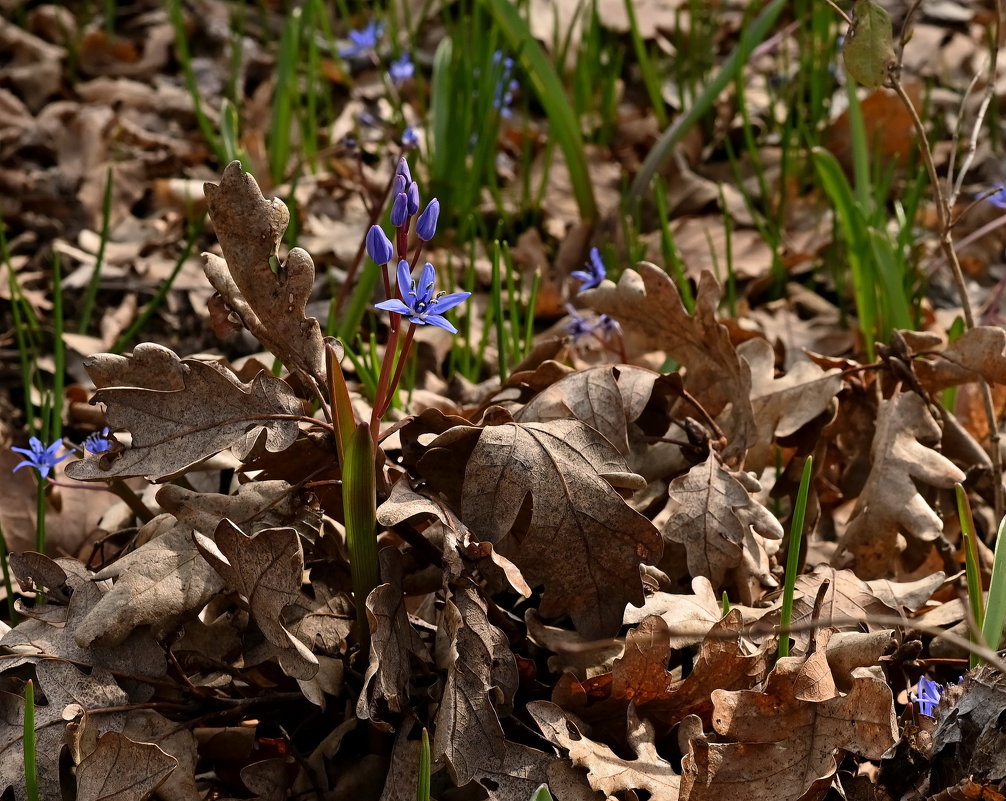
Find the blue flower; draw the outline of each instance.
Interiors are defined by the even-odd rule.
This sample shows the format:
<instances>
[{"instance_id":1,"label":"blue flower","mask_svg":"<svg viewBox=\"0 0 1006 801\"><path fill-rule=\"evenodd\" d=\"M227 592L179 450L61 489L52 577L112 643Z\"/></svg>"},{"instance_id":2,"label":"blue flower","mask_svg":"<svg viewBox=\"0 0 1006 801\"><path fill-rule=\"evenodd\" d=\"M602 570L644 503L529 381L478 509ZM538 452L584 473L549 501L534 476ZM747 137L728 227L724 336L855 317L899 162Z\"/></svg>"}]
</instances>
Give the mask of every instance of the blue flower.
<instances>
[{"instance_id":1,"label":"blue flower","mask_svg":"<svg viewBox=\"0 0 1006 801\"><path fill-rule=\"evenodd\" d=\"M437 326L453 334L458 330L441 314L468 299L470 292L459 292L448 294L440 293L434 294L436 277L434 267L428 262L423 266L418 283L412 279L408 261L400 260L397 272L398 286L403 299L394 298L376 305L377 309L405 315L413 324L420 325L428 324Z\"/></svg>"},{"instance_id":2,"label":"blue flower","mask_svg":"<svg viewBox=\"0 0 1006 801\"><path fill-rule=\"evenodd\" d=\"M596 327L595 323L579 313L578 311L569 304L565 304L569 315L569 319L566 324L566 330L571 337L574 343L581 338L592 335Z\"/></svg>"},{"instance_id":3,"label":"blue flower","mask_svg":"<svg viewBox=\"0 0 1006 801\"><path fill-rule=\"evenodd\" d=\"M29 448L11 447L12 451L25 455L27 459L23 460L13 468L13 472L25 466L34 467L39 473L41 478L45 479L53 468L60 462L69 457L69 452L58 458L57 451L62 447L62 442L58 440L47 447L37 437L30 437L29 442Z\"/></svg>"},{"instance_id":4,"label":"blue flower","mask_svg":"<svg viewBox=\"0 0 1006 801\"><path fill-rule=\"evenodd\" d=\"M590 260L585 264L586 269L573 271L570 275L581 283L578 292L580 292L597 287L606 277L606 268L596 247L590 249Z\"/></svg>"},{"instance_id":5,"label":"blue flower","mask_svg":"<svg viewBox=\"0 0 1006 801\"><path fill-rule=\"evenodd\" d=\"M425 242L429 241L433 238L435 234L440 211L440 205L438 199L434 198L428 204L418 219L416 225L416 232L418 237Z\"/></svg>"},{"instance_id":6,"label":"blue flower","mask_svg":"<svg viewBox=\"0 0 1006 801\"><path fill-rule=\"evenodd\" d=\"M406 183L412 182L412 178L408 163L404 156L399 159L399 161L396 172L405 178Z\"/></svg>"},{"instance_id":7,"label":"blue flower","mask_svg":"<svg viewBox=\"0 0 1006 801\"><path fill-rule=\"evenodd\" d=\"M351 46L340 50L340 56L344 58L353 58L374 50L383 32L384 24L372 21L360 30L350 30L349 35L352 42Z\"/></svg>"},{"instance_id":8,"label":"blue flower","mask_svg":"<svg viewBox=\"0 0 1006 801\"><path fill-rule=\"evenodd\" d=\"M414 65L408 53L403 53L399 58L391 62L389 66L389 76L393 83L400 85L413 77L415 69Z\"/></svg>"},{"instance_id":9,"label":"blue flower","mask_svg":"<svg viewBox=\"0 0 1006 801\"><path fill-rule=\"evenodd\" d=\"M91 433L84 441L83 446L85 451L95 454L105 453L113 448L114 442L110 437L110 432L109 427L105 426L102 430Z\"/></svg>"},{"instance_id":10,"label":"blue flower","mask_svg":"<svg viewBox=\"0 0 1006 801\"><path fill-rule=\"evenodd\" d=\"M943 690L941 685L922 676L918 683L918 692L913 697L915 701L919 703L919 710L921 714L932 717L936 706L939 703Z\"/></svg>"},{"instance_id":11,"label":"blue flower","mask_svg":"<svg viewBox=\"0 0 1006 801\"><path fill-rule=\"evenodd\" d=\"M392 196L396 196L399 194L405 193L407 186L407 182L405 176L399 173L394 176L392 184Z\"/></svg>"},{"instance_id":12,"label":"blue flower","mask_svg":"<svg viewBox=\"0 0 1006 801\"><path fill-rule=\"evenodd\" d=\"M367 253L374 262L380 265L385 265L393 258L393 249L392 244L380 226L374 224L368 232L365 241Z\"/></svg>"},{"instance_id":13,"label":"blue flower","mask_svg":"<svg viewBox=\"0 0 1006 801\"><path fill-rule=\"evenodd\" d=\"M1006 209L1006 186L1001 186L993 193L985 198L986 200L1001 209Z\"/></svg>"},{"instance_id":14,"label":"blue flower","mask_svg":"<svg viewBox=\"0 0 1006 801\"><path fill-rule=\"evenodd\" d=\"M407 126L403 132L401 138L401 143L403 147L411 149L417 146L419 141L418 135L412 126Z\"/></svg>"},{"instance_id":15,"label":"blue flower","mask_svg":"<svg viewBox=\"0 0 1006 801\"><path fill-rule=\"evenodd\" d=\"M419 210L420 198L417 182L413 181L409 183L406 191L408 206L408 216L410 217L416 214Z\"/></svg>"},{"instance_id":16,"label":"blue flower","mask_svg":"<svg viewBox=\"0 0 1006 801\"><path fill-rule=\"evenodd\" d=\"M409 216L408 211L409 204L407 195L403 192L396 195L392 205L390 216L391 222L396 228L404 225Z\"/></svg>"}]
</instances>

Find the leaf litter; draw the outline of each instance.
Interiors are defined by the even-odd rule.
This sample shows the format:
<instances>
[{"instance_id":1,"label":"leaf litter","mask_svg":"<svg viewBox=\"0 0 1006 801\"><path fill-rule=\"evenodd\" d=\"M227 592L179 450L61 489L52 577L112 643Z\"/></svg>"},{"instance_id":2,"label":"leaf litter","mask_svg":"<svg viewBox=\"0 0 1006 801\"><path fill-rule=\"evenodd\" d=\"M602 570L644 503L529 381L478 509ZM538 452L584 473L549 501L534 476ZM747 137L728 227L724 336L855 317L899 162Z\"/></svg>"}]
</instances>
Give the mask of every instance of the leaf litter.
<instances>
[{"instance_id":1,"label":"leaf litter","mask_svg":"<svg viewBox=\"0 0 1006 801\"><path fill-rule=\"evenodd\" d=\"M0 212L6 229L0 298L53 315L51 253L70 264L63 287L79 295L102 259L99 338L64 332L83 358L65 364L67 428L107 433L108 446L59 466L59 482L45 488L48 555L32 553L35 507L23 476L8 477L0 514L11 550L12 611L0 638L0 788L24 800L24 686L36 690L35 736L40 799L413 798L421 729L431 732L435 798L527 799L544 782L561 799L1000 798L1005 775L996 723L1004 706L1001 674L995 664L967 671L967 652L932 633L967 630L960 575L965 557L952 488L963 483L986 533L995 527L987 422L976 415L974 386L1006 384L1006 336L997 322L996 289L977 326L949 337L926 297L918 331L892 331L872 363L833 303L834 279L816 277L807 291L807 265L826 261L835 242L827 206L795 186L743 188L746 153L729 181L717 151L742 137L734 108L722 97L713 106L719 132L695 130L675 167L668 231L642 230L634 252L664 257L674 236L693 298L669 269L605 253L611 278L576 296L562 281L605 244L573 203L567 166L550 175L536 151L533 172L544 193L536 241L523 239L524 257L550 276L539 297L539 333L506 377L449 375L445 333L418 336L414 404L391 412L376 444L378 584L355 598L336 406L328 352L348 375L347 398L361 420L374 402L360 365L325 338L327 305L319 302L351 274L346 231L363 238L388 164L337 146L296 186L270 178L264 110L277 88L270 58L252 36L239 70L251 93L241 142L244 164L209 152L198 132L201 113L219 131L225 112L220 54L199 64L201 109L172 72L179 44L164 8L119 14L119 30L78 23L77 9L50 5L0 20ZM617 218L619 176L637 171L658 130L640 107L618 120L625 147L590 148L606 214L597 229L627 247L630 234ZM856 0L844 67L866 87L887 83L896 56L887 9ZM681 36L703 21L681 3L636 3L633 24L621 4L598 3L596 24L680 53ZM779 632L797 474L814 457L808 541L797 578L790 632ZM331 84L352 112L378 107L367 74L349 74L325 56ZM148 325L154 333L116 347L145 302L178 266L183 276ZM989 21L953 2L926 10L920 36L936 37L943 19L978 30ZM745 198L791 207L784 217L789 241L768 243ZM868 133L905 118L885 88L864 97ZM851 173L851 114L834 114L826 145ZM944 44L950 74L970 76L964 64L981 51L956 31ZM572 299L598 346L579 343L560 323L546 328ZM520 140L533 150L537 135L526 120L500 139L500 176ZM969 275L997 281L995 248L965 250ZM193 31L221 44L214 20L227 20L223 4L207 3L205 18L185 16ZM933 710L912 702L912 690L923 676L949 684ZM488 341L479 358L490 363L506 346L483 320L466 329ZM4 388L7 411L39 402L28 387ZM764 301L780 255L789 299ZM904 62L928 77L944 73L937 47L927 59ZM720 23L734 37L743 22L738 3L725 3ZM910 146L895 136L884 143L902 169ZM550 49L555 41L542 13L531 26ZM36 368L50 381L59 368L49 353ZM784 30L760 58L774 57L793 32ZM761 109L756 65L748 111ZM791 657L775 658L780 636L792 640ZM8 440L16 434L13 410L0 428ZM83 491L64 478L117 493Z\"/></svg>"}]
</instances>

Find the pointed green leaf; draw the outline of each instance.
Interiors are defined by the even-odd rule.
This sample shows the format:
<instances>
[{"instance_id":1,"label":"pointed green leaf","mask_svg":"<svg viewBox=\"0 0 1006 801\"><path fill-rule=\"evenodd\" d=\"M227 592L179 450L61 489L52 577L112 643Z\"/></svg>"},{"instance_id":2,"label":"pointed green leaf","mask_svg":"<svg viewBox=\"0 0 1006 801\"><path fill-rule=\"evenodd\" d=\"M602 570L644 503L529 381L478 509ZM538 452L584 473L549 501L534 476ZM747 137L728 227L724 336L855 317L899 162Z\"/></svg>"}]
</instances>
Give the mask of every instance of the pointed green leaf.
<instances>
[{"instance_id":1,"label":"pointed green leaf","mask_svg":"<svg viewBox=\"0 0 1006 801\"><path fill-rule=\"evenodd\" d=\"M890 17L886 10L870 0L856 0L853 10L854 20L845 39L843 47L843 57L847 72L858 82L868 88L876 88L884 84L887 78L890 66L896 63L896 59L893 44L893 29Z\"/></svg>"}]
</instances>

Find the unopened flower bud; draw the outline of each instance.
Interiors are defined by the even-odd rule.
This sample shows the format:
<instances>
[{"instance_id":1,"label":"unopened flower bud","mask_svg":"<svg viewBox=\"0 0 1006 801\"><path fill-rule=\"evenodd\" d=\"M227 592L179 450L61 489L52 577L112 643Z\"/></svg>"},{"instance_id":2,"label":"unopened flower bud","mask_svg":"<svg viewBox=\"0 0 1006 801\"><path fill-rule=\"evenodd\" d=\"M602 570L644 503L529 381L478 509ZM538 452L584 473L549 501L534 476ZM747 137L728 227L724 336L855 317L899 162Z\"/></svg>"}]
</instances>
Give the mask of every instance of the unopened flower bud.
<instances>
[{"instance_id":1,"label":"unopened flower bud","mask_svg":"<svg viewBox=\"0 0 1006 801\"><path fill-rule=\"evenodd\" d=\"M367 233L366 240L366 249L371 259L376 263L380 265L386 264L393 258L393 251L392 244L380 226L374 224Z\"/></svg>"},{"instance_id":2,"label":"unopened flower bud","mask_svg":"<svg viewBox=\"0 0 1006 801\"><path fill-rule=\"evenodd\" d=\"M418 237L422 240L428 242L435 236L440 209L440 205L438 199L434 198L428 204L418 219L416 225L416 232Z\"/></svg>"},{"instance_id":3,"label":"unopened flower bud","mask_svg":"<svg viewBox=\"0 0 1006 801\"><path fill-rule=\"evenodd\" d=\"M391 211L391 223L396 227L403 226L408 218L408 199L406 193L398 193L394 200Z\"/></svg>"},{"instance_id":4,"label":"unopened flower bud","mask_svg":"<svg viewBox=\"0 0 1006 801\"><path fill-rule=\"evenodd\" d=\"M408 201L408 214L410 217L418 213L420 201L418 186L416 182L412 181L409 185L406 192Z\"/></svg>"}]
</instances>

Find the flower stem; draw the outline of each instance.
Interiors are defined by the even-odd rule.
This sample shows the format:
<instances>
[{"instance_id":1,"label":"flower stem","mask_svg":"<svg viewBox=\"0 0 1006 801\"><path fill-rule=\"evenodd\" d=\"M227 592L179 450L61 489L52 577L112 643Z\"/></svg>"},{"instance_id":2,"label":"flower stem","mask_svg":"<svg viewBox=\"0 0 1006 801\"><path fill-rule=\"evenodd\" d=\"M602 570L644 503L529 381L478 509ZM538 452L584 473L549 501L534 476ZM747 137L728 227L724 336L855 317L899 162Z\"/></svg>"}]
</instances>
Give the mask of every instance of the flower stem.
<instances>
[{"instance_id":1,"label":"flower stem","mask_svg":"<svg viewBox=\"0 0 1006 801\"><path fill-rule=\"evenodd\" d=\"M406 363L409 355L416 327L416 326L410 323L397 363L394 375L390 383L385 401L382 405L378 417L380 418L384 416L391 404L396 392Z\"/></svg>"}]
</instances>

